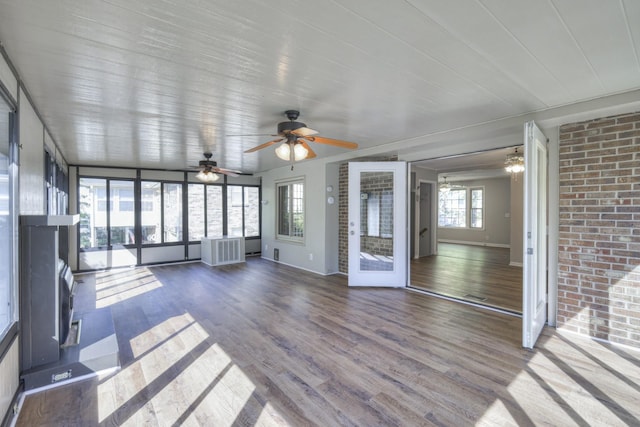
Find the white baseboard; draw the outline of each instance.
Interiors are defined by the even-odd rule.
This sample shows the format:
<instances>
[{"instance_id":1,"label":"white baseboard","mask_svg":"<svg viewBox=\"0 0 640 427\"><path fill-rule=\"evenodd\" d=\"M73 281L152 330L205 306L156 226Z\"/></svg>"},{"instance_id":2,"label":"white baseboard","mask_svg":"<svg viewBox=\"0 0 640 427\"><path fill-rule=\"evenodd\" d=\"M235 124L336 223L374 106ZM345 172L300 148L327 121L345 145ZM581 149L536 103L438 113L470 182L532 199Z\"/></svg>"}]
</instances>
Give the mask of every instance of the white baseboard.
<instances>
[{"instance_id":1,"label":"white baseboard","mask_svg":"<svg viewBox=\"0 0 640 427\"><path fill-rule=\"evenodd\" d=\"M523 267L523 263L521 262L511 262L510 261L509 266L519 267Z\"/></svg>"},{"instance_id":2,"label":"white baseboard","mask_svg":"<svg viewBox=\"0 0 640 427\"><path fill-rule=\"evenodd\" d=\"M316 274L324 276L335 274L336 273L323 273L310 269L287 263L280 261L275 261L274 259L261 256L262 259L276 263L282 264L290 267L310 272Z\"/></svg>"},{"instance_id":3,"label":"white baseboard","mask_svg":"<svg viewBox=\"0 0 640 427\"><path fill-rule=\"evenodd\" d=\"M510 248L510 245L508 244L491 243L471 241L465 241L446 239L438 239L439 244L440 243L445 243L460 244L478 246L490 247L505 248Z\"/></svg>"}]
</instances>

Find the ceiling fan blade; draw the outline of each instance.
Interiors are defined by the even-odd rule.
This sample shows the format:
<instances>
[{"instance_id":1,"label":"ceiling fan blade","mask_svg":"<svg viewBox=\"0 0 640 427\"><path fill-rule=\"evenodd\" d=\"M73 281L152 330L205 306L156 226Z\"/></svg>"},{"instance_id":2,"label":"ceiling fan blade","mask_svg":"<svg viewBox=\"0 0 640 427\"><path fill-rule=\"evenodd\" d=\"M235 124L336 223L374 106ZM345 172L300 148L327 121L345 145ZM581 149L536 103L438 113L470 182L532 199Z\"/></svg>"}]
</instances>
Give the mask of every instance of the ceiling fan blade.
<instances>
[{"instance_id":1,"label":"ceiling fan blade","mask_svg":"<svg viewBox=\"0 0 640 427\"><path fill-rule=\"evenodd\" d=\"M335 146L350 149L357 149L359 144L355 143L341 140L334 139L315 136L304 137L309 141L323 144Z\"/></svg>"},{"instance_id":2,"label":"ceiling fan blade","mask_svg":"<svg viewBox=\"0 0 640 427\"><path fill-rule=\"evenodd\" d=\"M318 131L305 127L301 127L299 128L291 131L290 133L291 133L299 137L304 137L318 134Z\"/></svg>"},{"instance_id":3,"label":"ceiling fan blade","mask_svg":"<svg viewBox=\"0 0 640 427\"><path fill-rule=\"evenodd\" d=\"M305 140L301 139L297 140L301 143L304 148L308 150L308 155L307 153L306 159L309 159L317 157L316 153L314 152Z\"/></svg>"},{"instance_id":4,"label":"ceiling fan blade","mask_svg":"<svg viewBox=\"0 0 640 427\"><path fill-rule=\"evenodd\" d=\"M275 137L280 135L274 134L270 134L262 133L260 134L227 134L224 136L229 137L236 137L263 136L270 136Z\"/></svg>"},{"instance_id":5,"label":"ceiling fan blade","mask_svg":"<svg viewBox=\"0 0 640 427\"><path fill-rule=\"evenodd\" d=\"M237 172L241 172L239 171L234 171L222 168L215 168L212 170L216 173L223 174L228 176L235 177L239 176Z\"/></svg>"},{"instance_id":6,"label":"ceiling fan blade","mask_svg":"<svg viewBox=\"0 0 640 427\"><path fill-rule=\"evenodd\" d=\"M254 152L259 150L270 146L284 140L284 138L278 138L280 139L273 140L260 145L252 148L248 150L244 151L244 153L249 153Z\"/></svg>"}]
</instances>

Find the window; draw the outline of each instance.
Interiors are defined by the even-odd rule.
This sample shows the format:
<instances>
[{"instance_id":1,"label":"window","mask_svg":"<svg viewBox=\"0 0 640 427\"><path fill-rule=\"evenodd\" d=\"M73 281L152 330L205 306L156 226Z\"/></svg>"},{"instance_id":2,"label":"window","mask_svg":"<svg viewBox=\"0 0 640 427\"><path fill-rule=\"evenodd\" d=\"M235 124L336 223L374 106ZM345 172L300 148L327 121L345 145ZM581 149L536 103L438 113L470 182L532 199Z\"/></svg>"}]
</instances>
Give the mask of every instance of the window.
<instances>
[{"instance_id":1,"label":"window","mask_svg":"<svg viewBox=\"0 0 640 427\"><path fill-rule=\"evenodd\" d=\"M229 185L227 188L227 217L228 221L227 226L227 235L235 237L239 236L243 236L243 188L240 186L235 186Z\"/></svg>"},{"instance_id":2,"label":"window","mask_svg":"<svg viewBox=\"0 0 640 427\"><path fill-rule=\"evenodd\" d=\"M207 219L207 237L223 237L223 207L222 186L216 185L207 185L206 187Z\"/></svg>"},{"instance_id":3,"label":"window","mask_svg":"<svg viewBox=\"0 0 640 427\"><path fill-rule=\"evenodd\" d=\"M91 178L81 177L79 197L80 207L80 249L87 249L117 245L135 244L135 216L132 208L129 204L133 205L134 181L114 180L99 178Z\"/></svg>"},{"instance_id":4,"label":"window","mask_svg":"<svg viewBox=\"0 0 640 427\"><path fill-rule=\"evenodd\" d=\"M244 187L244 237L256 237L260 236L260 192L258 187Z\"/></svg>"},{"instance_id":5,"label":"window","mask_svg":"<svg viewBox=\"0 0 640 427\"><path fill-rule=\"evenodd\" d=\"M438 226L450 228L483 228L484 198L484 189L480 188L456 188L446 192L439 192Z\"/></svg>"},{"instance_id":6,"label":"window","mask_svg":"<svg viewBox=\"0 0 640 427\"><path fill-rule=\"evenodd\" d=\"M188 217L189 237L189 241L199 241L205 234L205 185L201 184L188 184Z\"/></svg>"},{"instance_id":7,"label":"window","mask_svg":"<svg viewBox=\"0 0 640 427\"><path fill-rule=\"evenodd\" d=\"M142 244L162 243L161 228L161 190L162 184L158 182L143 181L141 187L141 217L142 239Z\"/></svg>"},{"instance_id":8,"label":"window","mask_svg":"<svg viewBox=\"0 0 640 427\"><path fill-rule=\"evenodd\" d=\"M301 180L290 182L277 184L277 237L282 238L299 241L303 241L304 233L304 182Z\"/></svg>"},{"instance_id":9,"label":"window","mask_svg":"<svg viewBox=\"0 0 640 427\"><path fill-rule=\"evenodd\" d=\"M470 227L482 229L483 227L483 189L476 188L471 190L471 212Z\"/></svg>"},{"instance_id":10,"label":"window","mask_svg":"<svg viewBox=\"0 0 640 427\"><path fill-rule=\"evenodd\" d=\"M14 256L17 249L14 238L17 233L13 226L17 213L15 207L17 180L13 180L15 175L11 173L11 166L10 147L16 143L10 140L13 123L9 107L0 96L0 224L0 336L4 339L12 326L16 323L18 286L17 267Z\"/></svg>"},{"instance_id":11,"label":"window","mask_svg":"<svg viewBox=\"0 0 640 427\"><path fill-rule=\"evenodd\" d=\"M164 242L178 242L182 240L182 184L176 183L163 183L163 203L164 225L163 230Z\"/></svg>"},{"instance_id":12,"label":"window","mask_svg":"<svg viewBox=\"0 0 640 427\"><path fill-rule=\"evenodd\" d=\"M110 196L110 206L109 215L110 219L109 223L111 240L109 245L122 244L135 244L135 226L134 203L134 181L125 181L109 180Z\"/></svg>"},{"instance_id":13,"label":"window","mask_svg":"<svg viewBox=\"0 0 640 427\"><path fill-rule=\"evenodd\" d=\"M80 222L79 226L80 234L80 249L87 249L108 246L107 228L106 195L107 180L94 178L80 178L79 187L79 204Z\"/></svg>"}]
</instances>

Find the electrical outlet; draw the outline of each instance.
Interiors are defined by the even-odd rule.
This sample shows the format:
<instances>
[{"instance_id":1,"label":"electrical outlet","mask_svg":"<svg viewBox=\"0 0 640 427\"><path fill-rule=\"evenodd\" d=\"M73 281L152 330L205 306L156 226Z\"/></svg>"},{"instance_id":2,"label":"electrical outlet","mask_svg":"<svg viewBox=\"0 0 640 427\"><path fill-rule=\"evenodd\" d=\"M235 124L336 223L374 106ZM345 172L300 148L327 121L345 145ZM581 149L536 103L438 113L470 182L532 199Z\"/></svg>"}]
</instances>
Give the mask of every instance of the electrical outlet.
<instances>
[{"instance_id":1,"label":"electrical outlet","mask_svg":"<svg viewBox=\"0 0 640 427\"><path fill-rule=\"evenodd\" d=\"M269 244L265 244L265 252L268 251L269 246L267 245Z\"/></svg>"},{"instance_id":2,"label":"electrical outlet","mask_svg":"<svg viewBox=\"0 0 640 427\"><path fill-rule=\"evenodd\" d=\"M313 259L313 253L309 253L309 260L312 261Z\"/></svg>"}]
</instances>

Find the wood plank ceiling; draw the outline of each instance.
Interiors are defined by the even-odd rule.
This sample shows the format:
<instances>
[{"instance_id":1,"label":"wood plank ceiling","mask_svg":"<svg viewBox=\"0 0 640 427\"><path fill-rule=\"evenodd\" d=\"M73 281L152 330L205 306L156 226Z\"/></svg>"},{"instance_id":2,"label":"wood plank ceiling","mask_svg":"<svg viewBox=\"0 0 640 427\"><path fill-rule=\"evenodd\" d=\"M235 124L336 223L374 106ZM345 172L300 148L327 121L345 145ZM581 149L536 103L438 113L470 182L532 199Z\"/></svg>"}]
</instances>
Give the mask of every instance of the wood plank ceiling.
<instances>
[{"instance_id":1,"label":"wood plank ceiling","mask_svg":"<svg viewBox=\"0 0 640 427\"><path fill-rule=\"evenodd\" d=\"M227 136L239 134L273 134L286 109L301 109L301 120L324 136L353 141L366 148L640 88L640 2L633 0L582 0L515 1L483 0L391 0L373 3L365 0L273 1L67 0L62 1L0 0L0 40L31 94L52 135L70 163L169 168L183 168L200 160L202 151L210 149L221 166L254 172L284 165L269 149L247 155L242 151L269 140L269 136ZM319 157L340 154L342 149L315 145Z\"/></svg>"}]
</instances>

